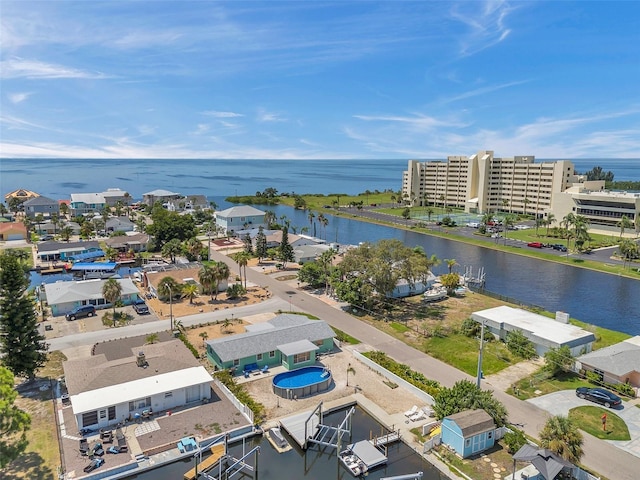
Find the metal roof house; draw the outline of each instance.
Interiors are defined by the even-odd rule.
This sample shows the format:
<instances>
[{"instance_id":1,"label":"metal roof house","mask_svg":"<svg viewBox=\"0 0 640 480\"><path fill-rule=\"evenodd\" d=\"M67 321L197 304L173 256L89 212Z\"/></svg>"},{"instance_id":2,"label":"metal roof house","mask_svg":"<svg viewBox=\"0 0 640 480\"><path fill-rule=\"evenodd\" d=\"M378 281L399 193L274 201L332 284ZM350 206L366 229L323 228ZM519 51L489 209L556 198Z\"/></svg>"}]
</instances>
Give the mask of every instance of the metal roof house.
<instances>
[{"instance_id":1,"label":"metal roof house","mask_svg":"<svg viewBox=\"0 0 640 480\"><path fill-rule=\"evenodd\" d=\"M37 244L37 256L40 261L46 261L67 260L74 256L92 251L96 251L100 250L100 244L96 241L66 242L48 241Z\"/></svg>"},{"instance_id":2,"label":"metal roof house","mask_svg":"<svg viewBox=\"0 0 640 480\"><path fill-rule=\"evenodd\" d=\"M235 373L240 373L248 367L255 369L266 366L271 367L282 365L289 370L295 369L315 364L317 354L333 350L335 333L326 322L319 320L311 320L305 316L292 314L282 314L266 322L246 326L247 332L228 337L206 341L207 359L218 369L233 369Z\"/></svg>"},{"instance_id":3,"label":"metal roof house","mask_svg":"<svg viewBox=\"0 0 640 480\"><path fill-rule=\"evenodd\" d=\"M483 410L479 409L474 410L466 410L444 418L443 417L441 434L442 442L455 450L462 458L466 458L490 448L495 444L495 431L496 427L491 416Z\"/></svg>"},{"instance_id":4,"label":"metal roof house","mask_svg":"<svg viewBox=\"0 0 640 480\"><path fill-rule=\"evenodd\" d=\"M179 339L150 345L132 346L126 339L109 342L105 345L106 352L85 358L63 362L65 379L74 415L79 429L89 427L94 429L106 427L149 411L158 412L190 404L196 404L210 399L212 377L198 362Z\"/></svg>"},{"instance_id":5,"label":"metal roof house","mask_svg":"<svg viewBox=\"0 0 640 480\"><path fill-rule=\"evenodd\" d=\"M534 344L537 354L541 356L550 349L565 346L569 347L573 356L577 356L591 351L595 338L594 334L576 326L572 325L521 309L504 306L497 307L472 313L471 318L479 323L483 323L495 337L501 340L506 340L507 332L519 330ZM568 321L568 315L559 313L555 318L565 317Z\"/></svg>"},{"instance_id":6,"label":"metal roof house","mask_svg":"<svg viewBox=\"0 0 640 480\"><path fill-rule=\"evenodd\" d=\"M215 213L216 221L217 225L221 227L225 232L230 233L251 228L267 227L264 222L265 212L250 206L243 205L241 206L235 206Z\"/></svg>"},{"instance_id":7,"label":"metal roof house","mask_svg":"<svg viewBox=\"0 0 640 480\"><path fill-rule=\"evenodd\" d=\"M640 388L640 336L635 336L619 343L588 353L577 358L577 368L594 372L600 375L602 381L609 383L626 383L637 389Z\"/></svg>"},{"instance_id":8,"label":"metal roof house","mask_svg":"<svg viewBox=\"0 0 640 480\"><path fill-rule=\"evenodd\" d=\"M104 279L92 279L90 280L61 282L57 282L44 285L44 290L47 302L54 316L64 315L72 310L76 307L84 305L93 305L97 308L105 308L111 305L103 298L102 289L106 280ZM122 287L121 300L123 304L128 305L134 303L138 298L139 291L130 278L116 279Z\"/></svg>"}]
</instances>

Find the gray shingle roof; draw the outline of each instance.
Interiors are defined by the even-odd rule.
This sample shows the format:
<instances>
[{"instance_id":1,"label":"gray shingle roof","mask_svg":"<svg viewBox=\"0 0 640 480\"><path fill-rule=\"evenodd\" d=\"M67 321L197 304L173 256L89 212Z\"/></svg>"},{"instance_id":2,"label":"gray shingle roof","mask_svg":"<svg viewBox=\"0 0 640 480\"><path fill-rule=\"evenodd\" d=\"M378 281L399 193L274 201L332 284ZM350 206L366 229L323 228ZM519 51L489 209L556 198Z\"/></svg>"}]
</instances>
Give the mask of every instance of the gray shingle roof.
<instances>
[{"instance_id":1,"label":"gray shingle roof","mask_svg":"<svg viewBox=\"0 0 640 480\"><path fill-rule=\"evenodd\" d=\"M582 363L595 368L618 376L622 376L634 371L640 371L640 346L628 341L624 341L589 353L581 356L577 360Z\"/></svg>"},{"instance_id":2,"label":"gray shingle roof","mask_svg":"<svg viewBox=\"0 0 640 480\"><path fill-rule=\"evenodd\" d=\"M40 243L37 246L38 252L49 252L61 250L66 250L81 247L88 249L92 248L99 249L100 247L97 241L66 242L51 241Z\"/></svg>"},{"instance_id":3,"label":"gray shingle roof","mask_svg":"<svg viewBox=\"0 0 640 480\"><path fill-rule=\"evenodd\" d=\"M247 332L229 337L211 340L206 342L216 353L220 358L224 362L247 357L276 350L280 346L304 340L313 342L335 337L335 333L326 322L319 320L311 320L302 315L282 314L259 326L260 327L252 330L249 326Z\"/></svg>"},{"instance_id":4,"label":"gray shingle roof","mask_svg":"<svg viewBox=\"0 0 640 480\"><path fill-rule=\"evenodd\" d=\"M23 206L27 207L29 206L50 205L54 204L57 205L58 203L57 201L47 197L41 196L37 197L35 197L28 200L23 203Z\"/></svg>"},{"instance_id":5,"label":"gray shingle roof","mask_svg":"<svg viewBox=\"0 0 640 480\"><path fill-rule=\"evenodd\" d=\"M495 425L491 416L482 409L476 409L474 410L467 410L448 416L447 418L455 422L461 430L462 434L465 438L487 431L495 429Z\"/></svg>"}]
</instances>

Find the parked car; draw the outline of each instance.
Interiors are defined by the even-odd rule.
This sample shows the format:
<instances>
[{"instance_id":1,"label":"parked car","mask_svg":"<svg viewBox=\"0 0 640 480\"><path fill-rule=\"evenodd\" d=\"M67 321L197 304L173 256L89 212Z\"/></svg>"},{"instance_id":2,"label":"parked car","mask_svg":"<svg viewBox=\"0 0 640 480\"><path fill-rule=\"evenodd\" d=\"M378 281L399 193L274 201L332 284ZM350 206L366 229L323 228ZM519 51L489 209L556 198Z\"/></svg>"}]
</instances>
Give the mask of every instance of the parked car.
<instances>
[{"instance_id":1,"label":"parked car","mask_svg":"<svg viewBox=\"0 0 640 480\"><path fill-rule=\"evenodd\" d=\"M607 390L600 388L578 387L576 390L576 394L579 398L588 400L603 405L608 408L620 405L622 401L617 395Z\"/></svg>"},{"instance_id":2,"label":"parked car","mask_svg":"<svg viewBox=\"0 0 640 480\"><path fill-rule=\"evenodd\" d=\"M554 250L563 251L561 252L565 252L567 251L567 247L565 245L559 244L553 244L552 247Z\"/></svg>"},{"instance_id":3,"label":"parked car","mask_svg":"<svg viewBox=\"0 0 640 480\"><path fill-rule=\"evenodd\" d=\"M83 305L85 306L76 307L70 312L65 315L66 321L71 321L75 320L79 318L90 317L94 316L96 313L96 308L92 305Z\"/></svg>"},{"instance_id":4,"label":"parked car","mask_svg":"<svg viewBox=\"0 0 640 480\"><path fill-rule=\"evenodd\" d=\"M133 304L133 308L136 313L140 315L145 315L150 313L150 311L147 305L144 301L140 300L139 301Z\"/></svg>"},{"instance_id":5,"label":"parked car","mask_svg":"<svg viewBox=\"0 0 640 480\"><path fill-rule=\"evenodd\" d=\"M526 245L529 247L536 248L542 248L543 246L544 245L540 242L530 242Z\"/></svg>"}]
</instances>

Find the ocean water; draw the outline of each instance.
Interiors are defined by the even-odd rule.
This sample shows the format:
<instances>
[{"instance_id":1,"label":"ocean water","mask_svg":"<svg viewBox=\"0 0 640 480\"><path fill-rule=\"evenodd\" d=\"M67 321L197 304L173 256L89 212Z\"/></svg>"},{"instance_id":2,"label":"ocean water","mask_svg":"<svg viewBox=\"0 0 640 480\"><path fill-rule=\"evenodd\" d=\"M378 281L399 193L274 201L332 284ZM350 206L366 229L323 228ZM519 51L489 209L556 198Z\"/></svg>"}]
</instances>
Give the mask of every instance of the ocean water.
<instances>
[{"instance_id":1,"label":"ocean water","mask_svg":"<svg viewBox=\"0 0 640 480\"><path fill-rule=\"evenodd\" d=\"M101 192L109 188L120 188L127 191L136 199L140 199L144 193L157 189L164 189L183 194L201 194L210 197L224 197L232 195L251 195L271 186L281 192L310 193L332 193L355 194L370 191L391 189L395 191L401 189L402 173L407 167L408 160L397 159L389 160L198 160L182 159L176 160L112 159L108 160L52 159L0 159L0 193L3 197L6 193L19 188L31 190L54 199L68 199L71 193ZM605 171L612 170L617 180L640 181L640 159L574 159L577 171L584 172L599 164Z\"/></svg>"}]
</instances>

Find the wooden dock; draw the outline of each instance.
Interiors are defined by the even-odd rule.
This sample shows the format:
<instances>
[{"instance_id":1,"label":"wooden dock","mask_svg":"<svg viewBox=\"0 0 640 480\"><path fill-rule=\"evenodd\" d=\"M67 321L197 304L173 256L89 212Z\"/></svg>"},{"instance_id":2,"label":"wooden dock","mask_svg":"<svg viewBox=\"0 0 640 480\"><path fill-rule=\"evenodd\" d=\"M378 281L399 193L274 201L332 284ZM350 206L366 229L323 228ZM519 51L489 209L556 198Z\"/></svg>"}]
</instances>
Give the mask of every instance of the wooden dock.
<instances>
[{"instance_id":1,"label":"wooden dock","mask_svg":"<svg viewBox=\"0 0 640 480\"><path fill-rule=\"evenodd\" d=\"M320 422L318 416L313 412L307 411L296 415L281 419L280 422L281 427L288 432L288 433L301 448L306 449L307 442L309 438L313 438L316 434Z\"/></svg>"},{"instance_id":2,"label":"wooden dock","mask_svg":"<svg viewBox=\"0 0 640 480\"><path fill-rule=\"evenodd\" d=\"M215 466L226 454L225 447L225 443L214 445L211 449L211 455L198 464L197 468L198 472L202 472L207 470ZM195 480L196 476L196 467L195 467L184 474L184 480Z\"/></svg>"},{"instance_id":3,"label":"wooden dock","mask_svg":"<svg viewBox=\"0 0 640 480\"><path fill-rule=\"evenodd\" d=\"M399 431L395 431L385 435L374 438L370 440L373 446L378 447L384 446L389 444L400 440L401 436Z\"/></svg>"}]
</instances>

